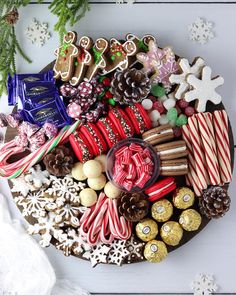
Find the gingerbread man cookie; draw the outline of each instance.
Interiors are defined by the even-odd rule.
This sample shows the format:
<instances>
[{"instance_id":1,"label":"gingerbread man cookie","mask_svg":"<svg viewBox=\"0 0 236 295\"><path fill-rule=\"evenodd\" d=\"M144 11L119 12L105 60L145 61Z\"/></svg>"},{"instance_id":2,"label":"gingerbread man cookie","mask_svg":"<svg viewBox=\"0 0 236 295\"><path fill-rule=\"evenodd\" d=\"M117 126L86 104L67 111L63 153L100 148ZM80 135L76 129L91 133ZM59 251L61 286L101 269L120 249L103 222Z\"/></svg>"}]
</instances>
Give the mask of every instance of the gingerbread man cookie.
<instances>
[{"instance_id":1,"label":"gingerbread man cookie","mask_svg":"<svg viewBox=\"0 0 236 295\"><path fill-rule=\"evenodd\" d=\"M98 38L100 39L97 39L93 47L92 48L93 55L93 59L91 63L88 67L85 76L86 80L91 81L94 76L95 76L99 69L103 69L106 67L107 63L105 56L105 52L109 49L108 48L109 45L107 40L103 38Z\"/></svg>"},{"instance_id":2,"label":"gingerbread man cookie","mask_svg":"<svg viewBox=\"0 0 236 295\"><path fill-rule=\"evenodd\" d=\"M130 61L129 57L134 56L136 55L137 51L137 47L135 43L135 42L129 40L124 43L123 44L113 37L111 40L110 38L110 48L106 55L107 60L107 64L105 68L101 71L103 75L105 75L117 69L122 70L127 69L130 65Z\"/></svg>"},{"instance_id":3,"label":"gingerbread man cookie","mask_svg":"<svg viewBox=\"0 0 236 295\"><path fill-rule=\"evenodd\" d=\"M78 55L79 55L79 51L75 44L77 40L77 35L75 32L69 31L64 37L62 46L61 46L54 51L54 53L57 57L53 70L54 70L54 76L56 79L60 79L60 77L62 81L69 81L71 78L74 72L75 64L75 60Z\"/></svg>"},{"instance_id":4,"label":"gingerbread man cookie","mask_svg":"<svg viewBox=\"0 0 236 295\"><path fill-rule=\"evenodd\" d=\"M78 49L79 51L79 56L78 54L77 59L75 62L75 71L72 78L71 77L70 84L73 86L77 86L83 79L86 72L87 66L91 65L93 61L93 58L90 52L88 51L92 49L93 44L93 40L90 37L84 36L80 38L79 43Z\"/></svg>"}]
</instances>

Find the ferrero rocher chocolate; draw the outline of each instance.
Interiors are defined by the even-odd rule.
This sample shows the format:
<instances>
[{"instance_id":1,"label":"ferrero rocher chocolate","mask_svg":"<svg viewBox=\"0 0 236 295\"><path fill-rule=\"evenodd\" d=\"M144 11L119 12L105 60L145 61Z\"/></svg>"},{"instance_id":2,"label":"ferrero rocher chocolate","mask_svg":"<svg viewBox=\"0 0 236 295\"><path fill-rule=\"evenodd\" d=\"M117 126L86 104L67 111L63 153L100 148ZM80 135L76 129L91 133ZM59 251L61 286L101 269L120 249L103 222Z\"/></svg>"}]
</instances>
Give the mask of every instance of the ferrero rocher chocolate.
<instances>
[{"instance_id":1,"label":"ferrero rocher chocolate","mask_svg":"<svg viewBox=\"0 0 236 295\"><path fill-rule=\"evenodd\" d=\"M162 225L160 233L161 237L165 243L169 245L174 246L178 245L183 235L183 230L179 223L174 221L168 221Z\"/></svg>"},{"instance_id":2,"label":"ferrero rocher chocolate","mask_svg":"<svg viewBox=\"0 0 236 295\"><path fill-rule=\"evenodd\" d=\"M156 221L161 222L165 222L169 220L173 213L173 205L167 199L163 199L156 202L152 205L151 212L152 216Z\"/></svg>"},{"instance_id":3,"label":"ferrero rocher chocolate","mask_svg":"<svg viewBox=\"0 0 236 295\"><path fill-rule=\"evenodd\" d=\"M176 190L176 191L173 196L173 203L176 208L181 209L186 209L192 206L194 202L195 196L194 197L194 192L190 189L186 187L182 187L182 188Z\"/></svg>"},{"instance_id":4,"label":"ferrero rocher chocolate","mask_svg":"<svg viewBox=\"0 0 236 295\"><path fill-rule=\"evenodd\" d=\"M140 221L136 226L136 233L139 238L143 241L147 242L154 239L157 236L158 232L158 226L156 222L154 220L150 219L147 218Z\"/></svg>"},{"instance_id":5,"label":"ferrero rocher chocolate","mask_svg":"<svg viewBox=\"0 0 236 295\"><path fill-rule=\"evenodd\" d=\"M168 256L167 248L164 242L155 240L151 240L145 245L144 252L144 257L150 262L156 263L161 261L166 258L167 254Z\"/></svg>"},{"instance_id":6,"label":"ferrero rocher chocolate","mask_svg":"<svg viewBox=\"0 0 236 295\"><path fill-rule=\"evenodd\" d=\"M184 230L189 231L194 231L198 230L198 229L201 224L202 219L201 216L196 210L192 209L188 209L184 211L183 211L180 216L179 221Z\"/></svg>"}]
</instances>

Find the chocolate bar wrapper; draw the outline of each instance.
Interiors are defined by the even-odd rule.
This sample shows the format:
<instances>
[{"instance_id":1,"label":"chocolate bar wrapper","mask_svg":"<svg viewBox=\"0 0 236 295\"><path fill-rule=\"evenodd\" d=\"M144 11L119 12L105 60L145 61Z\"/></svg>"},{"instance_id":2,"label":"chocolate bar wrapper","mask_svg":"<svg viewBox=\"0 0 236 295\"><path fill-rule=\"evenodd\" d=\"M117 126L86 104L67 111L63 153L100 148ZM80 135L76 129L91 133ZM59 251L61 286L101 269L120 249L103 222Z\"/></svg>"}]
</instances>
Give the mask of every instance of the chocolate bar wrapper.
<instances>
[{"instance_id":1,"label":"chocolate bar wrapper","mask_svg":"<svg viewBox=\"0 0 236 295\"><path fill-rule=\"evenodd\" d=\"M40 107L44 105L57 99L61 99L59 94L58 91L54 91L54 90L50 92L45 93L47 94L27 96L24 102L23 106L24 110L30 110L34 108Z\"/></svg>"}]
</instances>

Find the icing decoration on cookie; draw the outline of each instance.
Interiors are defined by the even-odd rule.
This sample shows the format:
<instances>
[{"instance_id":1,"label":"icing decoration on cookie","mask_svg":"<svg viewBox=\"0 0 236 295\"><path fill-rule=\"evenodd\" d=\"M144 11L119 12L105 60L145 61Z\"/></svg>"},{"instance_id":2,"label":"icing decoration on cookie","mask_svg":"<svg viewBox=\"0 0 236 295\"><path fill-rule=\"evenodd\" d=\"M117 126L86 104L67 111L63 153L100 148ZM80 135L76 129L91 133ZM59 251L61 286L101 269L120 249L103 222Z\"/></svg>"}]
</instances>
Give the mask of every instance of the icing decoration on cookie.
<instances>
[{"instance_id":1,"label":"icing decoration on cookie","mask_svg":"<svg viewBox=\"0 0 236 295\"><path fill-rule=\"evenodd\" d=\"M11 179L11 181L13 185L12 189L11 187L11 192L16 193L21 193L25 198L31 190L34 189L30 183L26 182L24 175L22 175L17 178L13 179Z\"/></svg>"},{"instance_id":2,"label":"icing decoration on cookie","mask_svg":"<svg viewBox=\"0 0 236 295\"><path fill-rule=\"evenodd\" d=\"M125 260L126 258L129 254L129 252L126 247L126 241L122 240L114 240L111 244L111 248L108 254L108 263L113 264L117 264L115 265L121 266Z\"/></svg>"},{"instance_id":3,"label":"icing decoration on cookie","mask_svg":"<svg viewBox=\"0 0 236 295\"><path fill-rule=\"evenodd\" d=\"M75 44L77 39L77 35L75 32L69 31L64 37L62 45L54 51L54 55L55 54L57 58L55 64L53 68L54 72L54 76L57 80L61 78L62 81L69 81L74 72L75 64L75 60L78 55L79 55L79 51Z\"/></svg>"},{"instance_id":4,"label":"icing decoration on cookie","mask_svg":"<svg viewBox=\"0 0 236 295\"><path fill-rule=\"evenodd\" d=\"M107 40L103 38L98 38L95 43L93 47L92 46L93 59L91 63L88 67L86 72L85 77L88 81L91 81L92 79L97 73L99 69L103 69L106 67L107 63L107 61L105 57L105 53L107 52L108 48L109 45Z\"/></svg>"},{"instance_id":5,"label":"icing decoration on cookie","mask_svg":"<svg viewBox=\"0 0 236 295\"><path fill-rule=\"evenodd\" d=\"M132 235L126 242L126 247L129 252L128 256L126 257L127 263L130 263L135 261L144 260L143 252L145 244L145 243L140 241Z\"/></svg>"},{"instance_id":6,"label":"icing decoration on cookie","mask_svg":"<svg viewBox=\"0 0 236 295\"><path fill-rule=\"evenodd\" d=\"M83 254L83 258L90 260L92 267L94 267L98 264L103 263L107 263L108 255L108 254L110 250L111 249L109 245L101 244L103 243L99 243L94 246L88 251L87 251Z\"/></svg>"},{"instance_id":7,"label":"icing decoration on cookie","mask_svg":"<svg viewBox=\"0 0 236 295\"><path fill-rule=\"evenodd\" d=\"M176 90L175 94L175 98L177 99L181 99L186 91L189 90L190 86L187 82L186 79L188 74L192 74L199 78L203 67L205 65L205 61L202 58L198 57L199 58L195 58L191 66L189 62L186 58L181 58L178 62L179 66L181 69L181 73L179 74L172 74L169 78L170 82L173 84L178 84L177 90Z\"/></svg>"},{"instance_id":8,"label":"icing decoration on cookie","mask_svg":"<svg viewBox=\"0 0 236 295\"><path fill-rule=\"evenodd\" d=\"M36 190L41 188L42 187L46 188L47 187L49 186L51 181L50 181L49 177L50 175L48 171L46 170L42 171L41 167L40 165L36 165L28 170L24 177L26 182L27 183Z\"/></svg>"},{"instance_id":9,"label":"icing decoration on cookie","mask_svg":"<svg viewBox=\"0 0 236 295\"><path fill-rule=\"evenodd\" d=\"M202 78L198 78L194 76L196 75L190 74L187 76L187 81L189 84L193 89L184 94L184 98L187 102L191 102L192 101L197 100L196 107L197 112L203 112L207 109L206 108L207 101L211 101L215 105L220 103L222 101L221 97L215 90L217 87L223 85L224 81L223 77L219 76L215 77L216 78L211 78L212 71L210 67L206 66L204 66L202 70L201 77Z\"/></svg>"},{"instance_id":10,"label":"icing decoration on cookie","mask_svg":"<svg viewBox=\"0 0 236 295\"><path fill-rule=\"evenodd\" d=\"M165 88L169 91L171 84L169 80L169 76L174 73L178 72L179 68L178 64L175 60L175 55L171 47L165 47L164 49L160 49L155 42L151 40L148 45L149 51L146 53L141 53L143 52L137 54L137 58L139 62L143 64L143 71L148 74L153 74L150 79L154 83L162 83Z\"/></svg>"},{"instance_id":11,"label":"icing decoration on cookie","mask_svg":"<svg viewBox=\"0 0 236 295\"><path fill-rule=\"evenodd\" d=\"M113 37L109 42L110 46L109 50L106 54L107 64L105 68L101 71L103 75L105 75L117 69L122 70L126 69L130 66L130 62L129 57L134 56L137 52L137 48L136 44L132 41L128 40L124 43L123 44Z\"/></svg>"},{"instance_id":12,"label":"icing decoration on cookie","mask_svg":"<svg viewBox=\"0 0 236 295\"><path fill-rule=\"evenodd\" d=\"M86 72L87 66L91 65L93 61L93 58L90 52L88 51L92 49L93 44L93 40L90 37L84 36L80 38L78 47L79 53L75 62L75 71L72 78L71 77L70 83L71 85L76 86L82 81Z\"/></svg>"}]
</instances>

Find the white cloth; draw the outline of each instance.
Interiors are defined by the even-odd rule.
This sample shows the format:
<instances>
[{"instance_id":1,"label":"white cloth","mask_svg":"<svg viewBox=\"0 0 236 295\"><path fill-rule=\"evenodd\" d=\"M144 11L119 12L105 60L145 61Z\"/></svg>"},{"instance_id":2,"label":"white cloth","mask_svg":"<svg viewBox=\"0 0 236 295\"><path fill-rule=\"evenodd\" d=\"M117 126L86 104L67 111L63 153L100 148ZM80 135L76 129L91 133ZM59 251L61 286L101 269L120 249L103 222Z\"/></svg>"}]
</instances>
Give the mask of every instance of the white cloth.
<instances>
[{"instance_id":1,"label":"white cloth","mask_svg":"<svg viewBox=\"0 0 236 295\"><path fill-rule=\"evenodd\" d=\"M18 220L12 220L10 215L7 203L4 196L0 193L0 229L1 233L0 240L0 294L39 295L88 295L89 293L83 290L78 286L68 281L64 281L64 280L56 282L56 277L55 272L46 255L34 239L26 233L26 231Z\"/></svg>"}]
</instances>

